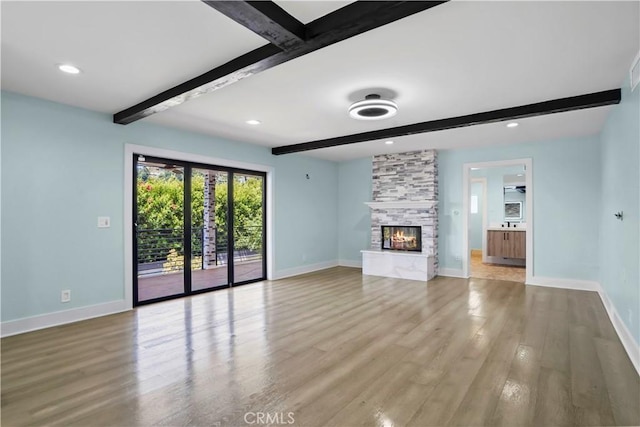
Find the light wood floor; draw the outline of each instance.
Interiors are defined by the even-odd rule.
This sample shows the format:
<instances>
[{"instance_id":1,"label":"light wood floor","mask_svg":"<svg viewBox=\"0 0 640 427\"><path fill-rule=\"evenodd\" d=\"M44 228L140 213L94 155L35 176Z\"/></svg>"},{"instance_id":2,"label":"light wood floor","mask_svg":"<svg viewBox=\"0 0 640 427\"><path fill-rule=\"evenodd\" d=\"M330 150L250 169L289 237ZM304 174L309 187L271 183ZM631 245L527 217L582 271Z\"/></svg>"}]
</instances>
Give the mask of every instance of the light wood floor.
<instances>
[{"instance_id":1,"label":"light wood floor","mask_svg":"<svg viewBox=\"0 0 640 427\"><path fill-rule=\"evenodd\" d=\"M482 250L471 250L471 263L470 276L476 278L511 281L521 283L525 283L526 279L526 268L524 267L484 263L482 261Z\"/></svg>"},{"instance_id":2,"label":"light wood floor","mask_svg":"<svg viewBox=\"0 0 640 427\"><path fill-rule=\"evenodd\" d=\"M298 426L505 425L639 425L640 382L595 293L537 287L500 281L437 278L428 283L363 276L359 270L343 267L274 282L264 282L139 308L134 311L2 339L2 425L121 426L151 425L244 426L262 412L289 422L289 412Z\"/></svg>"}]
</instances>

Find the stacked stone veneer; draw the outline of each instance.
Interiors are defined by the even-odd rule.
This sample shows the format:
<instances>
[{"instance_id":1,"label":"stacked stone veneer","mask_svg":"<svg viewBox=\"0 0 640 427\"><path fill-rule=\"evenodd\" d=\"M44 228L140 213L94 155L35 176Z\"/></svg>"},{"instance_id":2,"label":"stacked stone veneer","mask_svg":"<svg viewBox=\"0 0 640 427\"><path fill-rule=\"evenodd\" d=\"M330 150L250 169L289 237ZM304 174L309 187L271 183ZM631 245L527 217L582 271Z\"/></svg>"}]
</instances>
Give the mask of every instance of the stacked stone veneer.
<instances>
[{"instance_id":1,"label":"stacked stone veneer","mask_svg":"<svg viewBox=\"0 0 640 427\"><path fill-rule=\"evenodd\" d=\"M394 154L378 155L373 158L372 178L373 176L372 200L376 202L401 201L438 201L438 181L437 152L433 150L425 150ZM406 225L422 227L422 252L432 256L434 260L434 274L438 272L438 218L437 203L432 208L426 209L401 208L385 209L372 209L371 216L372 238L371 245L372 249L381 249L381 225Z\"/></svg>"}]
</instances>

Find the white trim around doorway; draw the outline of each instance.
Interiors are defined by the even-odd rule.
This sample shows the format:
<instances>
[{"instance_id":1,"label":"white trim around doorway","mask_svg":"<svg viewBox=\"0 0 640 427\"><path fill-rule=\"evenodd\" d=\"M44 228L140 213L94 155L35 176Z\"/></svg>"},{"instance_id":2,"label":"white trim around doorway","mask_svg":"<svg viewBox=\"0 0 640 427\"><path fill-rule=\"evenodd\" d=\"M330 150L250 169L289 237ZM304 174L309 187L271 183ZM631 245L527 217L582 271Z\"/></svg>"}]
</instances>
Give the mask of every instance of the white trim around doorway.
<instances>
[{"instance_id":1,"label":"white trim around doorway","mask_svg":"<svg viewBox=\"0 0 640 427\"><path fill-rule=\"evenodd\" d=\"M531 158L471 163L467 163L463 164L463 178L462 182L463 188L462 213L463 217L462 240L462 277L469 278L470 267L469 240L469 231L470 187L471 185L470 172L472 168L486 168L524 165L526 170L525 176L526 194L526 282L528 284L532 283L534 274L533 233L534 228L533 205L533 171ZM486 237L483 236L483 257L486 250L484 243Z\"/></svg>"},{"instance_id":2,"label":"white trim around doorway","mask_svg":"<svg viewBox=\"0 0 640 427\"><path fill-rule=\"evenodd\" d=\"M124 155L124 265L124 294L127 308L133 308L133 242L132 238L133 228L133 220L132 216L133 206L133 174L132 159L134 153L143 155L204 164L215 166L222 166L257 171L266 173L266 192L267 202L266 241L267 280L272 280L274 272L273 222L274 218L274 168L270 166L212 157L191 153L187 153L154 147L132 144L125 144Z\"/></svg>"}]
</instances>

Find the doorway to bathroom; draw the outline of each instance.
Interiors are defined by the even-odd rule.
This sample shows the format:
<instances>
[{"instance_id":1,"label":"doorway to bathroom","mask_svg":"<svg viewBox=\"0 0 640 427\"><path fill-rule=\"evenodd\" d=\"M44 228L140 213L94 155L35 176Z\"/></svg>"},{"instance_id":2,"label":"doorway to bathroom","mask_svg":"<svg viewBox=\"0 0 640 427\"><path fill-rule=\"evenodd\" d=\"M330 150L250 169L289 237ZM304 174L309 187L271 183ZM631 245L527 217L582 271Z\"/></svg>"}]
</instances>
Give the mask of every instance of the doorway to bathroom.
<instances>
[{"instance_id":1,"label":"doorway to bathroom","mask_svg":"<svg viewBox=\"0 0 640 427\"><path fill-rule=\"evenodd\" d=\"M517 160L464 164L463 249L463 274L468 277L526 283L533 274L533 225L531 159L517 159Z\"/></svg>"}]
</instances>

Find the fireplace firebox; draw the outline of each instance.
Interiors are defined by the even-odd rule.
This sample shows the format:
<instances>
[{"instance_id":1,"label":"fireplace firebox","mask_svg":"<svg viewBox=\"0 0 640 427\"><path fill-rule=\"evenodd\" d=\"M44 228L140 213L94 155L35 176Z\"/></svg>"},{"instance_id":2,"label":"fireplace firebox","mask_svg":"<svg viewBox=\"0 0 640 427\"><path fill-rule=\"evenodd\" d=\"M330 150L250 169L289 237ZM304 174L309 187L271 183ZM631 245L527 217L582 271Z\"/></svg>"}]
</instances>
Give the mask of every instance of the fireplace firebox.
<instances>
[{"instance_id":1,"label":"fireplace firebox","mask_svg":"<svg viewBox=\"0 0 640 427\"><path fill-rule=\"evenodd\" d=\"M386 226L381 226L382 238L382 250L388 250L411 251L422 252L421 235L421 226Z\"/></svg>"}]
</instances>

